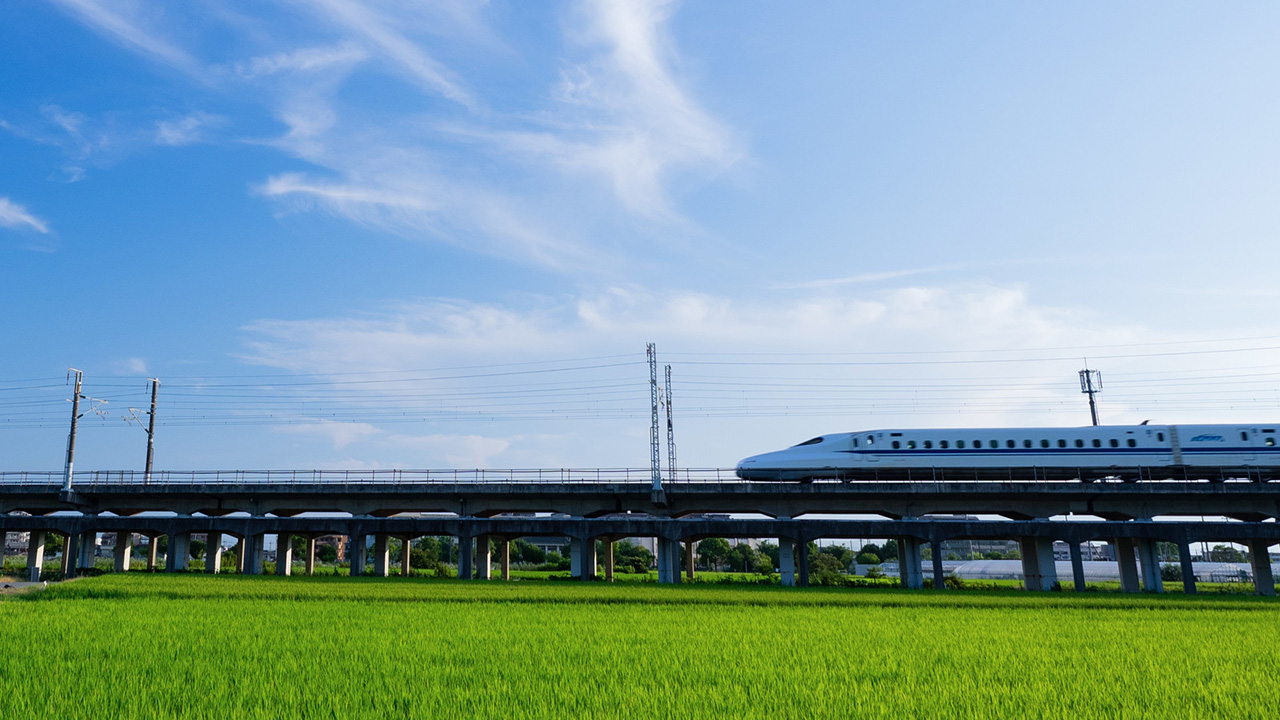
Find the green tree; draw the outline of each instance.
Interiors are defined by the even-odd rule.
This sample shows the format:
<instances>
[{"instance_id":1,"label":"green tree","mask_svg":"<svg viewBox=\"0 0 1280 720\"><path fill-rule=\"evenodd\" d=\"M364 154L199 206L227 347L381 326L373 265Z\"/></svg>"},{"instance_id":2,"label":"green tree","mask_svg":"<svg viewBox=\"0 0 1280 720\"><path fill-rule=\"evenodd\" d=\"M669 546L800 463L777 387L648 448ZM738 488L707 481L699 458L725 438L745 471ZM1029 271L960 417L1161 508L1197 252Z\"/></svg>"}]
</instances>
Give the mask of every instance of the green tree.
<instances>
[{"instance_id":1,"label":"green tree","mask_svg":"<svg viewBox=\"0 0 1280 720\"><path fill-rule=\"evenodd\" d=\"M768 541L764 541L760 543L758 550L769 558L774 568L780 567L780 554L779 546L775 543Z\"/></svg>"},{"instance_id":2,"label":"green tree","mask_svg":"<svg viewBox=\"0 0 1280 720\"><path fill-rule=\"evenodd\" d=\"M201 559L204 555L206 547L206 542L199 540L191 540L189 544L189 553L192 559Z\"/></svg>"},{"instance_id":3,"label":"green tree","mask_svg":"<svg viewBox=\"0 0 1280 720\"><path fill-rule=\"evenodd\" d=\"M1222 562L1241 563L1246 561L1247 557L1244 553L1237 549L1228 545L1214 545L1209 554L1211 562Z\"/></svg>"},{"instance_id":4,"label":"green tree","mask_svg":"<svg viewBox=\"0 0 1280 720\"><path fill-rule=\"evenodd\" d=\"M623 568L632 573L647 573L653 564L654 558L653 554L645 548L638 545L628 540L622 540L615 544L615 567Z\"/></svg>"},{"instance_id":5,"label":"green tree","mask_svg":"<svg viewBox=\"0 0 1280 720\"><path fill-rule=\"evenodd\" d=\"M697 552L707 569L716 570L726 562L732 549L727 540L723 538L708 538L701 541L697 546Z\"/></svg>"},{"instance_id":6,"label":"green tree","mask_svg":"<svg viewBox=\"0 0 1280 720\"><path fill-rule=\"evenodd\" d=\"M899 550L897 541L893 539L889 539L885 543L876 553L884 562L894 561L899 559Z\"/></svg>"},{"instance_id":7,"label":"green tree","mask_svg":"<svg viewBox=\"0 0 1280 720\"><path fill-rule=\"evenodd\" d=\"M811 583L828 586L836 586L842 584L842 571L843 567L835 556L825 553L811 553L809 559L809 573Z\"/></svg>"},{"instance_id":8,"label":"green tree","mask_svg":"<svg viewBox=\"0 0 1280 720\"><path fill-rule=\"evenodd\" d=\"M856 556L855 560L858 565L878 565L882 562L879 557L873 553L868 552L864 551Z\"/></svg>"},{"instance_id":9,"label":"green tree","mask_svg":"<svg viewBox=\"0 0 1280 720\"><path fill-rule=\"evenodd\" d=\"M320 562L327 563L332 563L337 561L338 554L336 547L330 544L317 545L316 554L317 558Z\"/></svg>"}]
</instances>

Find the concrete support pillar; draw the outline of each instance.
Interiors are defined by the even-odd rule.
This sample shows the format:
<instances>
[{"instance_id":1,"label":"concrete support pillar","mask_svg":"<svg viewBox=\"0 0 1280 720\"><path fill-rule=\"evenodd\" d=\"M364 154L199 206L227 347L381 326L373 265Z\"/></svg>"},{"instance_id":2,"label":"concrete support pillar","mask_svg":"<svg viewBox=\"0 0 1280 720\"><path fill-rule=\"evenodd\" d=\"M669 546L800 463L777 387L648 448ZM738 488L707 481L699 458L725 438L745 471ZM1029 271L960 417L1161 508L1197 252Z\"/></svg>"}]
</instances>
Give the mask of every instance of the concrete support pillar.
<instances>
[{"instance_id":1,"label":"concrete support pillar","mask_svg":"<svg viewBox=\"0 0 1280 720\"><path fill-rule=\"evenodd\" d=\"M74 533L65 536L61 568L64 578L70 578L74 576L77 563L76 562L79 550L78 535Z\"/></svg>"},{"instance_id":2,"label":"concrete support pillar","mask_svg":"<svg viewBox=\"0 0 1280 720\"><path fill-rule=\"evenodd\" d=\"M1143 589L1148 592L1163 593L1163 585L1158 557L1158 548L1157 541L1153 539L1138 539L1137 545Z\"/></svg>"},{"instance_id":3,"label":"concrete support pillar","mask_svg":"<svg viewBox=\"0 0 1280 720\"><path fill-rule=\"evenodd\" d=\"M681 580L680 573L680 541L661 537L657 537L659 583L679 584Z\"/></svg>"},{"instance_id":4,"label":"concrete support pillar","mask_svg":"<svg viewBox=\"0 0 1280 720\"><path fill-rule=\"evenodd\" d=\"M504 537L499 540L499 552L500 576L502 580L510 580L510 538Z\"/></svg>"},{"instance_id":5,"label":"concrete support pillar","mask_svg":"<svg viewBox=\"0 0 1280 720\"><path fill-rule=\"evenodd\" d=\"M902 537L898 539L899 555L899 570L901 587L911 589L923 589L922 555L921 550L922 541L913 537Z\"/></svg>"},{"instance_id":6,"label":"concrete support pillar","mask_svg":"<svg viewBox=\"0 0 1280 720\"><path fill-rule=\"evenodd\" d=\"M304 560L305 564L305 573L308 577L314 575L316 556L316 537L312 536L307 536L305 546L305 552L306 556ZM363 565L363 554L362 556L362 567Z\"/></svg>"},{"instance_id":7,"label":"concrete support pillar","mask_svg":"<svg viewBox=\"0 0 1280 720\"><path fill-rule=\"evenodd\" d=\"M1180 541L1178 546L1183 586L1183 592L1186 594L1196 594L1197 590L1193 564L1193 558L1190 547L1190 543L1186 541Z\"/></svg>"},{"instance_id":8,"label":"concrete support pillar","mask_svg":"<svg viewBox=\"0 0 1280 720\"><path fill-rule=\"evenodd\" d=\"M1255 586L1255 592L1260 595L1269 596L1276 596L1276 588L1269 555L1269 540L1253 540L1246 543L1249 551Z\"/></svg>"},{"instance_id":9,"label":"concrete support pillar","mask_svg":"<svg viewBox=\"0 0 1280 720\"><path fill-rule=\"evenodd\" d=\"M685 555L686 577L691 581L695 580L695 542L692 540L688 540L685 546Z\"/></svg>"},{"instance_id":10,"label":"concrete support pillar","mask_svg":"<svg viewBox=\"0 0 1280 720\"><path fill-rule=\"evenodd\" d=\"M181 572L188 570L189 564L190 533L177 533L169 536L166 554L166 572Z\"/></svg>"},{"instance_id":11,"label":"concrete support pillar","mask_svg":"<svg viewBox=\"0 0 1280 720\"><path fill-rule=\"evenodd\" d=\"M149 536L146 570L151 571L156 571L158 564L158 542L159 536Z\"/></svg>"},{"instance_id":12,"label":"concrete support pillar","mask_svg":"<svg viewBox=\"0 0 1280 720\"><path fill-rule=\"evenodd\" d=\"M374 565L374 574L379 577L388 577L390 573L390 559L388 537L384 532L379 534L375 534L374 553L373 561Z\"/></svg>"},{"instance_id":13,"label":"concrete support pillar","mask_svg":"<svg viewBox=\"0 0 1280 720\"><path fill-rule=\"evenodd\" d=\"M412 564L411 557L411 549L412 537L406 536L402 538L402 549L401 568L402 576L407 577L411 575Z\"/></svg>"},{"instance_id":14,"label":"concrete support pillar","mask_svg":"<svg viewBox=\"0 0 1280 720\"><path fill-rule=\"evenodd\" d=\"M934 541L931 545L931 552L933 583L934 590L946 590L943 562L942 544Z\"/></svg>"},{"instance_id":15,"label":"concrete support pillar","mask_svg":"<svg viewBox=\"0 0 1280 720\"><path fill-rule=\"evenodd\" d=\"M1135 558L1135 545L1133 540L1128 538L1119 538L1114 541L1120 574L1122 592L1135 593L1140 591L1139 576Z\"/></svg>"},{"instance_id":16,"label":"concrete support pillar","mask_svg":"<svg viewBox=\"0 0 1280 720\"><path fill-rule=\"evenodd\" d=\"M490 539L489 535L481 535L476 538L475 558L476 578L484 580L490 580L492 575L491 570L492 556L491 552Z\"/></svg>"},{"instance_id":17,"label":"concrete support pillar","mask_svg":"<svg viewBox=\"0 0 1280 720\"><path fill-rule=\"evenodd\" d=\"M130 532L117 532L114 551L114 572L125 572L129 570L131 562L131 557L133 541L133 534Z\"/></svg>"},{"instance_id":18,"label":"concrete support pillar","mask_svg":"<svg viewBox=\"0 0 1280 720\"><path fill-rule=\"evenodd\" d=\"M598 557L595 539L591 537L583 538L583 568L584 572L583 577L584 580L595 580L597 577Z\"/></svg>"},{"instance_id":19,"label":"concrete support pillar","mask_svg":"<svg viewBox=\"0 0 1280 720\"><path fill-rule=\"evenodd\" d=\"M810 562L808 544L803 538L798 541L798 572L797 585L800 587L809 587L809 568Z\"/></svg>"},{"instance_id":20,"label":"concrete support pillar","mask_svg":"<svg viewBox=\"0 0 1280 720\"><path fill-rule=\"evenodd\" d=\"M206 536L205 547L205 571L212 575L220 573L223 568L223 534L219 533L210 533Z\"/></svg>"},{"instance_id":21,"label":"concrete support pillar","mask_svg":"<svg viewBox=\"0 0 1280 720\"><path fill-rule=\"evenodd\" d=\"M1019 538L1025 589L1029 591L1051 591L1057 582L1056 565L1054 561L1052 545L1052 538Z\"/></svg>"},{"instance_id":22,"label":"concrete support pillar","mask_svg":"<svg viewBox=\"0 0 1280 720\"><path fill-rule=\"evenodd\" d=\"M43 567L46 532L42 531L33 531L29 533L27 559L28 582L39 582Z\"/></svg>"},{"instance_id":23,"label":"concrete support pillar","mask_svg":"<svg viewBox=\"0 0 1280 720\"><path fill-rule=\"evenodd\" d=\"M365 570L366 557L367 553L367 537L362 533L356 535L350 536L349 540L350 576L355 577L363 575Z\"/></svg>"},{"instance_id":24,"label":"concrete support pillar","mask_svg":"<svg viewBox=\"0 0 1280 720\"><path fill-rule=\"evenodd\" d=\"M458 550L458 578L468 580L473 578L473 538L470 536L458 536L457 540Z\"/></svg>"},{"instance_id":25,"label":"concrete support pillar","mask_svg":"<svg viewBox=\"0 0 1280 720\"><path fill-rule=\"evenodd\" d=\"M1086 589L1086 584L1083 565L1082 551L1080 543L1069 543L1069 545L1075 592L1084 592Z\"/></svg>"},{"instance_id":26,"label":"concrete support pillar","mask_svg":"<svg viewBox=\"0 0 1280 720\"><path fill-rule=\"evenodd\" d=\"M236 573L245 574L246 568L246 543L244 538L240 538L237 542L234 549L236 560Z\"/></svg>"},{"instance_id":27,"label":"concrete support pillar","mask_svg":"<svg viewBox=\"0 0 1280 720\"><path fill-rule=\"evenodd\" d=\"M795 572L795 543L791 538L781 537L778 539L779 553L779 562L780 582L783 587L794 587L796 583Z\"/></svg>"},{"instance_id":28,"label":"concrete support pillar","mask_svg":"<svg viewBox=\"0 0 1280 720\"><path fill-rule=\"evenodd\" d=\"M290 576L292 572L293 554L293 550L291 540L291 535L283 533L277 534L276 568L275 572L277 576Z\"/></svg>"},{"instance_id":29,"label":"concrete support pillar","mask_svg":"<svg viewBox=\"0 0 1280 720\"><path fill-rule=\"evenodd\" d=\"M79 549L77 561L77 569L88 570L94 568L97 548L97 533L93 531L88 531L80 534Z\"/></svg>"},{"instance_id":30,"label":"concrete support pillar","mask_svg":"<svg viewBox=\"0 0 1280 720\"><path fill-rule=\"evenodd\" d=\"M580 580L585 579L585 571L584 550L585 542L579 538L570 538L570 570L572 578Z\"/></svg>"},{"instance_id":31,"label":"concrete support pillar","mask_svg":"<svg viewBox=\"0 0 1280 720\"><path fill-rule=\"evenodd\" d=\"M242 573L252 575L261 575L263 571L264 557L265 534L246 535L240 542L239 546L242 552L238 557L237 561Z\"/></svg>"},{"instance_id":32,"label":"concrete support pillar","mask_svg":"<svg viewBox=\"0 0 1280 720\"><path fill-rule=\"evenodd\" d=\"M614 541L611 537L604 540L604 560L605 580L608 582L613 582L614 578Z\"/></svg>"}]
</instances>

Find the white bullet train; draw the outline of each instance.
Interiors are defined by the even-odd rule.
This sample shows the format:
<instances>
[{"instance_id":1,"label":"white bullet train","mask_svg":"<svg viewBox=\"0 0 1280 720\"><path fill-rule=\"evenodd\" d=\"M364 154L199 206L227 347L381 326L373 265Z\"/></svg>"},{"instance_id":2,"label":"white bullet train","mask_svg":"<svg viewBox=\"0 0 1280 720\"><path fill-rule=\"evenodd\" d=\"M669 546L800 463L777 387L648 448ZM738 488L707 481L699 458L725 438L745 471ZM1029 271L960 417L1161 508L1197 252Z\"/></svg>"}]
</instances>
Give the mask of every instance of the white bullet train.
<instances>
[{"instance_id":1,"label":"white bullet train","mask_svg":"<svg viewBox=\"0 0 1280 720\"><path fill-rule=\"evenodd\" d=\"M1110 477L1124 480L1197 479L1213 481L1240 478L1263 482L1280 477L1280 425L1142 425L1130 426L1091 426L1072 428L890 429L823 435L779 451L748 457L738 463L735 473L744 480L798 481L807 482L817 479L943 481L978 480L1078 480L1087 482Z\"/></svg>"}]
</instances>

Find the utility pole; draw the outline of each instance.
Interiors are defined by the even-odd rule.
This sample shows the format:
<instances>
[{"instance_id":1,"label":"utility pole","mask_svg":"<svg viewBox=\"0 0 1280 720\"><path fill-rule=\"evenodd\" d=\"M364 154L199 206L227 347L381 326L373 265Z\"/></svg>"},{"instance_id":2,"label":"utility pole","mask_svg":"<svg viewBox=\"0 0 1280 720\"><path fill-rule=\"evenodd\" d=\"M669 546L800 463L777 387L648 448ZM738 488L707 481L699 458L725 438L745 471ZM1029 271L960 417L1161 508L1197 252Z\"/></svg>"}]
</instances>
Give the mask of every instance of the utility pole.
<instances>
[{"instance_id":1,"label":"utility pole","mask_svg":"<svg viewBox=\"0 0 1280 720\"><path fill-rule=\"evenodd\" d=\"M1081 393L1089 395L1089 403L1092 422L1093 426L1099 426L1099 421L1096 407L1095 394L1102 390L1102 384L1100 371L1096 370L1091 370L1087 368L1079 372L1081 387Z\"/></svg>"},{"instance_id":2,"label":"utility pole","mask_svg":"<svg viewBox=\"0 0 1280 720\"><path fill-rule=\"evenodd\" d=\"M651 468L652 476L651 497L654 504L665 504L665 494L663 490L660 463L659 416L659 402L657 376L656 346L652 343L647 343L647 353L650 375L652 420L651 425Z\"/></svg>"},{"instance_id":3,"label":"utility pole","mask_svg":"<svg viewBox=\"0 0 1280 720\"><path fill-rule=\"evenodd\" d=\"M151 385L151 394L148 429L147 430L147 447L145 465L144 483L149 483L151 479L154 448L154 438L156 415L158 388L161 382L156 378L150 378L149 381Z\"/></svg>"},{"instance_id":4,"label":"utility pole","mask_svg":"<svg viewBox=\"0 0 1280 720\"><path fill-rule=\"evenodd\" d=\"M64 468L63 491L71 491L75 444L78 420L80 416L79 411L79 402L81 398L82 378L83 372L74 368L69 368L68 379L73 372L75 376L74 391L72 401L72 415Z\"/></svg>"},{"instance_id":5,"label":"utility pole","mask_svg":"<svg viewBox=\"0 0 1280 720\"><path fill-rule=\"evenodd\" d=\"M668 467L668 477L674 479L676 472L676 448L674 436L672 403L671 366L665 365L665 398L667 429Z\"/></svg>"}]
</instances>

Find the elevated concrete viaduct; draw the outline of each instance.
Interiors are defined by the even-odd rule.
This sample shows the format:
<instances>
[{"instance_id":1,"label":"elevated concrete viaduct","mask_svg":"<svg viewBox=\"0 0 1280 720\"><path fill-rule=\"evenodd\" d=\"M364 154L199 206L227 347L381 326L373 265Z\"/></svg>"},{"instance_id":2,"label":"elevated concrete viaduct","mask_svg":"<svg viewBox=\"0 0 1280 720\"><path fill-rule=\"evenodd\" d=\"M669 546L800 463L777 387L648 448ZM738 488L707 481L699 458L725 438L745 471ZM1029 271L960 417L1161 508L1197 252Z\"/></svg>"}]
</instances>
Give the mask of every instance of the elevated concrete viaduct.
<instances>
[{"instance_id":1,"label":"elevated concrete viaduct","mask_svg":"<svg viewBox=\"0 0 1280 720\"><path fill-rule=\"evenodd\" d=\"M503 558L508 540L528 536L562 536L572 539L574 576L587 579L596 575L595 540L611 542L628 537L658 537L659 576L662 582L678 582L681 545L710 537L780 539L783 584L806 584L804 548L810 539L898 538L904 587L923 587L920 563L922 545L960 539L1019 539L1023 545L1028 590L1051 589L1057 582L1049 543L1058 539L1073 547L1073 562L1078 568L1080 543L1104 540L1118 545L1125 590L1161 591L1154 549L1156 541L1177 543L1184 564L1190 561L1190 543L1245 543L1252 551L1258 593L1275 594L1267 548L1280 542L1280 523L1111 521L1069 522L1042 520L1016 521L969 521L934 519L870 520L660 518L639 516L610 516L595 518L532 517L306 517L302 518L256 517L145 516L123 517L81 515L0 516L0 530L7 532L57 533L68 537L67 558L76 555L73 546L88 547L96 533L107 532L170 536L169 571L184 570L185 550L192 534L209 534L211 549L221 534L231 535L244 541L245 573L262 573L262 549L267 535L277 535L287 548L289 535L345 535L353 538L352 572L363 573L363 547L368 536L375 537L374 568L377 575L391 574L386 539L449 535L459 539L459 576L468 577L489 577L489 537L499 539ZM935 587L945 587L941 554L934 552L932 574ZM1076 589L1083 590L1083 573L1075 574ZM792 560L788 548L799 549L799 563ZM1139 583L1135 548L1143 575ZM79 567L91 566L82 553Z\"/></svg>"}]
</instances>

